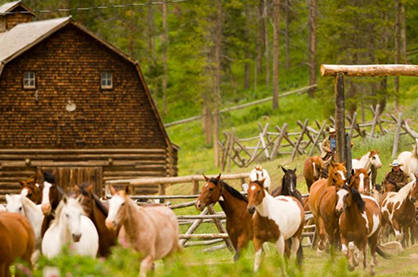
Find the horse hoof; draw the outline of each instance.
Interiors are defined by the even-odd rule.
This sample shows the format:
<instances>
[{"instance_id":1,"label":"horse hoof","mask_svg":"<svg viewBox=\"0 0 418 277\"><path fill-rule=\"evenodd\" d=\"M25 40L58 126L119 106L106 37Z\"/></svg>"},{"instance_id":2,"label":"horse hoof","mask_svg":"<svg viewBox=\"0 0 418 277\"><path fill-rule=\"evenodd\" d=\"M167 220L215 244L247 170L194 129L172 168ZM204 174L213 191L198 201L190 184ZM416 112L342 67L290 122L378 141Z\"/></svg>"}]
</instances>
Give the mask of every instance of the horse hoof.
<instances>
[{"instance_id":1,"label":"horse hoof","mask_svg":"<svg viewBox=\"0 0 418 277\"><path fill-rule=\"evenodd\" d=\"M348 268L349 271L353 271L355 268L355 266L349 265Z\"/></svg>"},{"instance_id":2,"label":"horse hoof","mask_svg":"<svg viewBox=\"0 0 418 277\"><path fill-rule=\"evenodd\" d=\"M375 271L373 270L371 270L370 273L371 276L375 276Z\"/></svg>"}]
</instances>

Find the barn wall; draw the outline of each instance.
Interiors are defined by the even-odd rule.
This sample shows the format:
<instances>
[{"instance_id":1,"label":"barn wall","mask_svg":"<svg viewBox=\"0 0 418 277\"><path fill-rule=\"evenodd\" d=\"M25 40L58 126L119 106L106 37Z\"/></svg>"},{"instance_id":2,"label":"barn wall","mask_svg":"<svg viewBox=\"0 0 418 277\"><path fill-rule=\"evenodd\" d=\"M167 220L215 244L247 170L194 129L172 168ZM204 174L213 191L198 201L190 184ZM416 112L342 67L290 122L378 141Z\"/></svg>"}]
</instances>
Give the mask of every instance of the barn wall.
<instances>
[{"instance_id":1,"label":"barn wall","mask_svg":"<svg viewBox=\"0 0 418 277\"><path fill-rule=\"evenodd\" d=\"M167 148L167 141L147 96L135 66L88 35L71 24L57 32L6 65L0 79L0 148L76 149L125 148ZM37 90L22 90L22 79L24 71L35 71L37 80ZM113 72L114 90L100 90L100 76L101 72ZM65 110L69 99L76 104L76 109L73 113Z\"/></svg>"},{"instance_id":2,"label":"barn wall","mask_svg":"<svg viewBox=\"0 0 418 277\"><path fill-rule=\"evenodd\" d=\"M171 149L111 149L89 150L0 150L0 202L4 202L5 194L9 193L18 193L20 189L19 180L23 180L35 174L37 170L44 168L65 167L70 168L101 168L102 173L100 181L102 188L106 180L125 179L129 179L143 177L172 176L177 175L177 169L176 164L167 162L172 158L177 159L177 153ZM143 186L134 193L147 194L153 194L158 192L158 186ZM61 186L65 188L69 185L59 180ZM77 182L87 181L78 178ZM87 176L89 180L91 176Z\"/></svg>"}]
</instances>

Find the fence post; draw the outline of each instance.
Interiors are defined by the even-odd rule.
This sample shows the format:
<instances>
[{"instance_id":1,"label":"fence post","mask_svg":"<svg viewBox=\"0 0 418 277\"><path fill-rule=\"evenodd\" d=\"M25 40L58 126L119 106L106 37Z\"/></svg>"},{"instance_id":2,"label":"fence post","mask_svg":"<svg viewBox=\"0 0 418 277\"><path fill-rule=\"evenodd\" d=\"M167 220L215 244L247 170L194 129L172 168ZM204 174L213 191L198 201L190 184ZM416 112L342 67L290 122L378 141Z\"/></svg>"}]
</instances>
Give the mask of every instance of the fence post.
<instances>
[{"instance_id":1,"label":"fence post","mask_svg":"<svg viewBox=\"0 0 418 277\"><path fill-rule=\"evenodd\" d=\"M337 135L336 139L337 141L337 161L341 163L342 162L346 161L347 146L346 142L345 129L345 106L344 83L344 73L337 73L335 76L335 124Z\"/></svg>"},{"instance_id":2,"label":"fence post","mask_svg":"<svg viewBox=\"0 0 418 277\"><path fill-rule=\"evenodd\" d=\"M199 192L199 181L197 180L193 180L193 195L197 195Z\"/></svg>"},{"instance_id":3,"label":"fence post","mask_svg":"<svg viewBox=\"0 0 418 277\"><path fill-rule=\"evenodd\" d=\"M392 158L395 158L397 154L399 141L401 128L402 122L402 113L400 112L398 117L397 122L395 134L393 148L392 154Z\"/></svg>"},{"instance_id":4,"label":"fence post","mask_svg":"<svg viewBox=\"0 0 418 277\"><path fill-rule=\"evenodd\" d=\"M288 124L286 123L284 123L282 128L280 132L279 138L276 141L273 148L272 152L270 156L270 160L272 160L276 157L281 143L287 130Z\"/></svg>"}]
</instances>

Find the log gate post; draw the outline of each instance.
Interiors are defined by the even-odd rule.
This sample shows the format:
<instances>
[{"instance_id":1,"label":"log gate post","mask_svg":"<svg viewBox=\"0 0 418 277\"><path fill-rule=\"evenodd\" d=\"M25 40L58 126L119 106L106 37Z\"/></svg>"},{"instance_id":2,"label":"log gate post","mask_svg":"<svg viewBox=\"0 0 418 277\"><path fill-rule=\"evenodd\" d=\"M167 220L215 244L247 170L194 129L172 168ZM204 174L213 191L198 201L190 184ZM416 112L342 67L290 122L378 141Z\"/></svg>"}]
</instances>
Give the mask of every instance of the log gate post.
<instances>
[{"instance_id":1,"label":"log gate post","mask_svg":"<svg viewBox=\"0 0 418 277\"><path fill-rule=\"evenodd\" d=\"M347 146L345 132L345 106L344 83L344 73L337 73L335 76L335 124L337 136L336 138L337 142L337 161L341 163L342 162L347 160Z\"/></svg>"}]
</instances>

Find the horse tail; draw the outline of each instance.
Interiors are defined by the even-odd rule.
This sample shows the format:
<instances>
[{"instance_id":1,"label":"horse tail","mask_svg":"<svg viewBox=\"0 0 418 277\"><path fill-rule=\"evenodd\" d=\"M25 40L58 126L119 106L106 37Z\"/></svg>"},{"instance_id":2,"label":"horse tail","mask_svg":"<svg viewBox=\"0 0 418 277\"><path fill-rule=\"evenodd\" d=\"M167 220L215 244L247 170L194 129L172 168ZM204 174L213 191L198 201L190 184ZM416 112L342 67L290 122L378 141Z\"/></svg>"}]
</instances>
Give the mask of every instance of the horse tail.
<instances>
[{"instance_id":1,"label":"horse tail","mask_svg":"<svg viewBox=\"0 0 418 277\"><path fill-rule=\"evenodd\" d=\"M391 257L390 255L383 251L380 245L376 245L376 251L379 255L385 259L390 259Z\"/></svg>"}]
</instances>

